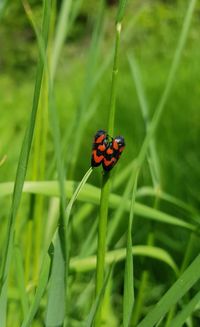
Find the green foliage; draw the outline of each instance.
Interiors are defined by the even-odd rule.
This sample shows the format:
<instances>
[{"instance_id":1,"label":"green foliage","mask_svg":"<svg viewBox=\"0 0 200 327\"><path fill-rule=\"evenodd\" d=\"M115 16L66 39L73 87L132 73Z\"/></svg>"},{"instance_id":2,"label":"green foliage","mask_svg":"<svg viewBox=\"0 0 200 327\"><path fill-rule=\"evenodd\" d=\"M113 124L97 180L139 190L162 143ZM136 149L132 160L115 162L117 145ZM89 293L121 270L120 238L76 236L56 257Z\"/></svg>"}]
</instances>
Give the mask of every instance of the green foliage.
<instances>
[{"instance_id":1,"label":"green foliage","mask_svg":"<svg viewBox=\"0 0 200 327\"><path fill-rule=\"evenodd\" d=\"M39 327L44 326L92 326L99 323L99 307L106 326L159 326L168 327L187 326L198 327L200 322L199 313L199 182L200 171L199 164L199 87L200 83L199 64L199 4L196 0L180 1L119 1L117 6L117 1L51 1L44 1L45 11L40 0L24 1L2 1L0 8L0 37L3 44L0 57L1 120L0 127L2 134L0 142L0 216L1 228L0 251L1 286L0 307L1 326ZM120 160L109 176L104 177L101 185L101 168L90 169L91 144L95 130L108 128L111 134L125 136L126 147ZM97 242L99 208L102 221L100 243ZM100 257L100 274L96 281L96 265ZM36 61L39 67L36 73Z\"/></svg>"}]
</instances>

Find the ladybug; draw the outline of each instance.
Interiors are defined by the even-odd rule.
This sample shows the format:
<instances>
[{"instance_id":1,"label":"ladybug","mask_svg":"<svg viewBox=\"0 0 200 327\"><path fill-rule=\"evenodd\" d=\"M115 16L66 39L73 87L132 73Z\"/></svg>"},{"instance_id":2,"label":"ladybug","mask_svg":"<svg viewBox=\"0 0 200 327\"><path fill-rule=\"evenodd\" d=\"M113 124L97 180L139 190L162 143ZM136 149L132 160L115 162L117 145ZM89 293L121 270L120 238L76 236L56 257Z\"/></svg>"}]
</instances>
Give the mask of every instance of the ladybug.
<instances>
[{"instance_id":1,"label":"ladybug","mask_svg":"<svg viewBox=\"0 0 200 327\"><path fill-rule=\"evenodd\" d=\"M108 146L108 136L106 131L102 130L98 130L95 135L92 147L92 151L91 164L92 167L96 167L100 165L102 162L104 158L104 153Z\"/></svg>"},{"instance_id":2,"label":"ladybug","mask_svg":"<svg viewBox=\"0 0 200 327\"><path fill-rule=\"evenodd\" d=\"M113 141L111 143L110 141L104 153L104 157L102 162L103 168L104 170L108 172L109 171L113 168L119 159L125 147L125 141L123 137L122 136L118 136L111 140Z\"/></svg>"}]
</instances>

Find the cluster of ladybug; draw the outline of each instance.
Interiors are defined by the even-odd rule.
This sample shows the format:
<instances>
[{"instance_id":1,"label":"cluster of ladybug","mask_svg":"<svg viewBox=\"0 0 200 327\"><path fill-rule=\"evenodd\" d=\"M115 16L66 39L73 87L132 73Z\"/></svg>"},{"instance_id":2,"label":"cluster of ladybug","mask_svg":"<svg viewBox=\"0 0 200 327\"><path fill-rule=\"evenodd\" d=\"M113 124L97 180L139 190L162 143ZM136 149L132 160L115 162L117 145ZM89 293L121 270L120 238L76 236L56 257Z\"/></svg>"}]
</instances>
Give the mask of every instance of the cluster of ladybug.
<instances>
[{"instance_id":1,"label":"cluster of ladybug","mask_svg":"<svg viewBox=\"0 0 200 327\"><path fill-rule=\"evenodd\" d=\"M92 167L96 167L102 164L104 170L108 172L109 171L113 168L119 159L123 150L124 150L125 144L124 138L122 136L118 136L114 138L110 137L104 130L100 130L95 133L92 149L91 165Z\"/></svg>"}]
</instances>

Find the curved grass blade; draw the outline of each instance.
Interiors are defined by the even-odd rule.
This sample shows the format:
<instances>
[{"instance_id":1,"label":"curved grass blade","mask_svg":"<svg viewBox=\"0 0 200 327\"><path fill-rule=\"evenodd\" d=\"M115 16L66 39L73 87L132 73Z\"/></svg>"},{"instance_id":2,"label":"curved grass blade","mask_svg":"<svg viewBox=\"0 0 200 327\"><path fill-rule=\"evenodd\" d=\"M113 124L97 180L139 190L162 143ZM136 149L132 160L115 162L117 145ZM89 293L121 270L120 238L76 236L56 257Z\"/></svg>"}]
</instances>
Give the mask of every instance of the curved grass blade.
<instances>
[{"instance_id":1,"label":"curved grass blade","mask_svg":"<svg viewBox=\"0 0 200 327\"><path fill-rule=\"evenodd\" d=\"M133 246L131 250L131 254L134 256L143 256L159 260L165 263L170 267L171 267L177 276L178 273L178 269L176 264L172 258L168 253L168 252L160 248L151 246L141 245L137 245L139 246ZM96 266L96 256L89 256L91 257L83 258L72 258L70 264L70 268L73 272L74 269L77 272L86 272L92 270L94 270ZM126 249L124 248L107 252L105 261L107 265L111 265L115 260L116 262L124 260L126 256Z\"/></svg>"},{"instance_id":2,"label":"curved grass blade","mask_svg":"<svg viewBox=\"0 0 200 327\"><path fill-rule=\"evenodd\" d=\"M135 214L144 218L149 219L163 223L174 225L194 231L198 230L197 229L196 225L182 220L178 218L147 206L136 202L135 205ZM43 182L25 182L24 185L23 192L27 193L42 194L48 196L54 197L58 197L60 193L57 181L45 181ZM86 183L79 194L77 200L84 202L89 202L96 205L99 205L100 193L100 189L96 187ZM13 182L6 183L0 183L0 197L12 194L13 186ZM114 209L118 208L122 201L122 197L114 194L110 194L109 200L109 204L110 208ZM77 185L77 182L69 181L65 181L65 189L69 197L72 197L73 192ZM130 206L130 201L126 200L123 205L125 211L129 212Z\"/></svg>"},{"instance_id":3,"label":"curved grass blade","mask_svg":"<svg viewBox=\"0 0 200 327\"><path fill-rule=\"evenodd\" d=\"M85 185L93 170L93 169L94 168L90 167L84 176L81 181L78 185L75 191L72 196L70 201L67 206L66 211L67 220L66 221L66 227L68 224L70 215L72 207L77 198Z\"/></svg>"},{"instance_id":4,"label":"curved grass blade","mask_svg":"<svg viewBox=\"0 0 200 327\"><path fill-rule=\"evenodd\" d=\"M199 268L200 264L200 253L190 265L172 286L164 295L161 299L155 306L147 315L137 327L152 327L169 311L172 306L176 304L199 279L200 277L200 272Z\"/></svg>"},{"instance_id":5,"label":"curved grass blade","mask_svg":"<svg viewBox=\"0 0 200 327\"><path fill-rule=\"evenodd\" d=\"M156 189L146 186L148 187L143 187L137 190L136 198L137 196L137 198L149 196L156 197L156 196L162 200L163 200L174 205L183 210L191 214L195 221L199 222L199 219L198 214L193 207L176 197L169 194L165 192L160 189Z\"/></svg>"}]
</instances>

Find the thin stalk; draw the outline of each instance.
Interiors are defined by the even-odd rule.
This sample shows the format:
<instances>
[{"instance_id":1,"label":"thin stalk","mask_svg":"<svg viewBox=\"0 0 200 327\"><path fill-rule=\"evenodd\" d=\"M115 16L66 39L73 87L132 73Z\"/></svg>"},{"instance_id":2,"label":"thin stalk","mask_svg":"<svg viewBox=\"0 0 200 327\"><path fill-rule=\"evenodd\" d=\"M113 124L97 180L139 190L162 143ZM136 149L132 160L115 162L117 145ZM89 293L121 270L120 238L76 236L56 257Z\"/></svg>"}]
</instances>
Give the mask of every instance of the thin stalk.
<instances>
[{"instance_id":1,"label":"thin stalk","mask_svg":"<svg viewBox=\"0 0 200 327\"><path fill-rule=\"evenodd\" d=\"M96 280L96 285L95 292L97 298L103 286L105 267L106 242L107 228L108 204L109 200L110 186L110 173L104 173L102 179L102 183L100 203L99 221L98 232L98 242L97 257ZM115 109L116 95L117 80L118 68L119 46L120 42L121 26L121 22L116 23L116 37L115 44L114 61L113 66L111 87L110 106L109 116L108 123L108 133L112 135L114 130ZM101 324L101 313L102 305L100 305L97 311L95 323L95 327L99 327Z\"/></svg>"},{"instance_id":2,"label":"thin stalk","mask_svg":"<svg viewBox=\"0 0 200 327\"><path fill-rule=\"evenodd\" d=\"M108 127L108 133L111 135L113 135L114 129L115 111L116 95L117 84L118 66L119 50L121 31L121 22L118 22L116 25L116 37L115 46L114 61L112 75L111 91L110 104L109 120Z\"/></svg>"}]
</instances>

